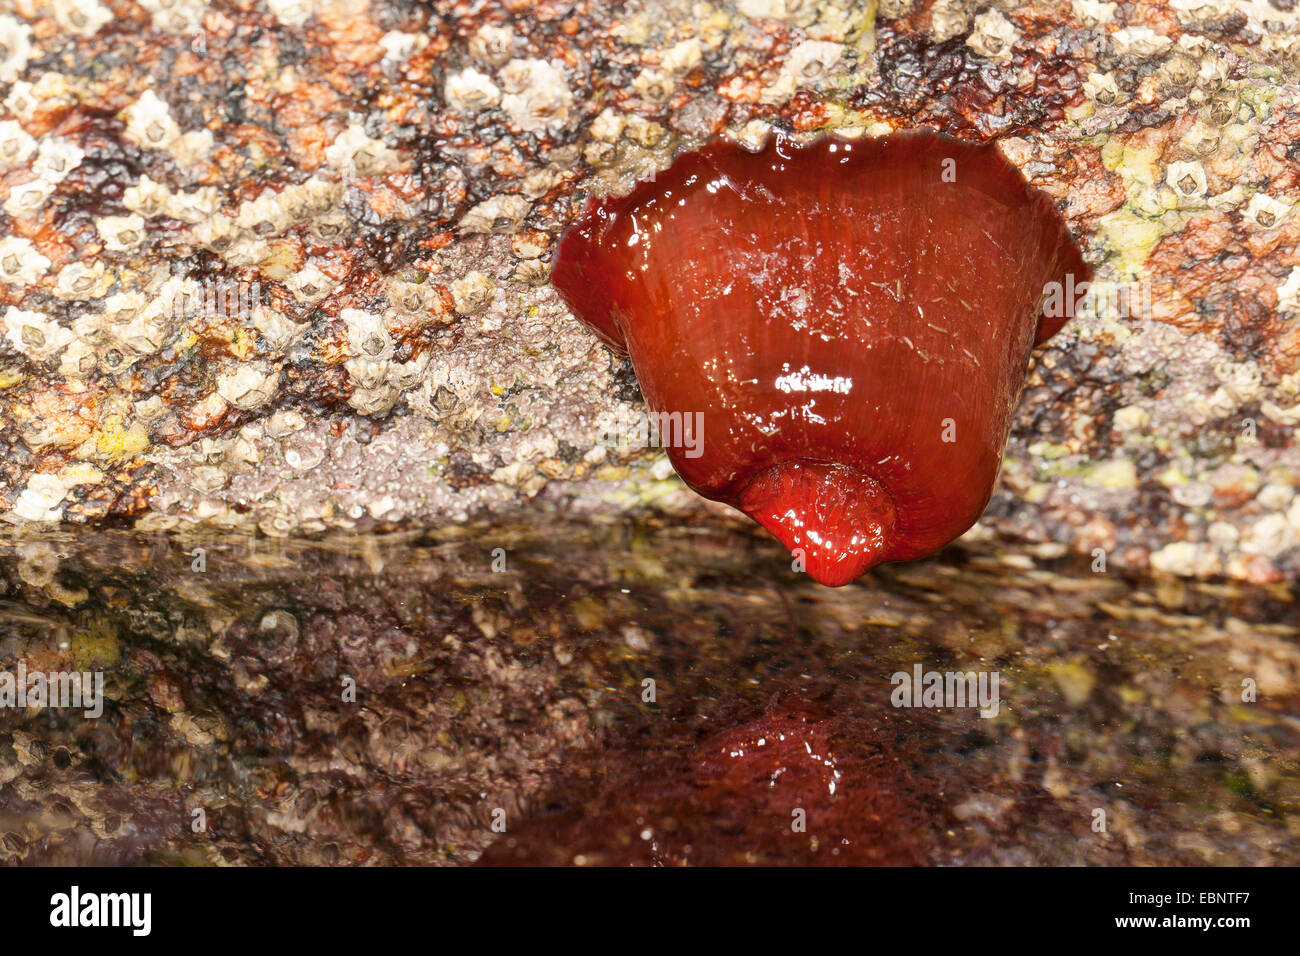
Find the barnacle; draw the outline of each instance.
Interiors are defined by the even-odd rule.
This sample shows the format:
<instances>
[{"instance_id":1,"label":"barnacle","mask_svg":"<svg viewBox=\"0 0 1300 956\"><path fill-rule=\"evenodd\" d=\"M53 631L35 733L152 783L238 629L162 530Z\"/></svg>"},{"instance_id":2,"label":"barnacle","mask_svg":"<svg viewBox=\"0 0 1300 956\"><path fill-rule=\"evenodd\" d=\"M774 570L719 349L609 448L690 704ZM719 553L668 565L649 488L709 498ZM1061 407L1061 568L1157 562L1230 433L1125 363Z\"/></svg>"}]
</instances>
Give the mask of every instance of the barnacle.
<instances>
[{"instance_id":1,"label":"barnacle","mask_svg":"<svg viewBox=\"0 0 1300 956\"><path fill-rule=\"evenodd\" d=\"M470 55L489 66L501 66L510 59L515 38L509 29L492 25L484 25L470 38L468 46Z\"/></svg>"},{"instance_id":2,"label":"barnacle","mask_svg":"<svg viewBox=\"0 0 1300 956\"><path fill-rule=\"evenodd\" d=\"M354 355L363 359L385 362L392 356L394 345L392 338L381 316L358 309L342 309L339 317L344 321L349 344Z\"/></svg>"},{"instance_id":3,"label":"barnacle","mask_svg":"<svg viewBox=\"0 0 1300 956\"><path fill-rule=\"evenodd\" d=\"M368 137L361 125L353 124L343 131L325 151L326 158L331 167L346 175L362 177L389 172L400 166L401 156L396 151L386 146L382 141Z\"/></svg>"},{"instance_id":4,"label":"barnacle","mask_svg":"<svg viewBox=\"0 0 1300 956\"><path fill-rule=\"evenodd\" d=\"M40 178L52 184L60 183L74 169L81 163L85 155L84 151L76 144L67 139L57 138L48 138L41 141L34 169Z\"/></svg>"},{"instance_id":5,"label":"barnacle","mask_svg":"<svg viewBox=\"0 0 1300 956\"><path fill-rule=\"evenodd\" d=\"M457 312L467 315L482 311L491 301L494 290L494 285L490 277L481 272L475 271L452 283L451 288Z\"/></svg>"},{"instance_id":6,"label":"barnacle","mask_svg":"<svg viewBox=\"0 0 1300 956\"><path fill-rule=\"evenodd\" d=\"M488 233L505 233L512 232L519 228L531 209L531 204L521 196L508 194L493 197L480 203L469 210L459 223L459 229L465 234Z\"/></svg>"},{"instance_id":7,"label":"barnacle","mask_svg":"<svg viewBox=\"0 0 1300 956\"><path fill-rule=\"evenodd\" d=\"M7 284L24 286L33 284L45 275L50 267L50 260L38 251L30 240L22 237L7 236L0 240L0 279Z\"/></svg>"},{"instance_id":8,"label":"barnacle","mask_svg":"<svg viewBox=\"0 0 1300 956\"><path fill-rule=\"evenodd\" d=\"M444 94L450 106L457 110L474 111L493 107L500 102L500 91L488 75L475 68L471 67L448 76L444 89Z\"/></svg>"},{"instance_id":9,"label":"barnacle","mask_svg":"<svg viewBox=\"0 0 1300 956\"><path fill-rule=\"evenodd\" d=\"M179 140L182 134L180 127L171 115L169 106L151 90L146 90L135 102L124 110L122 115L127 124L125 132L127 137L141 147L168 150Z\"/></svg>"},{"instance_id":10,"label":"barnacle","mask_svg":"<svg viewBox=\"0 0 1300 956\"><path fill-rule=\"evenodd\" d=\"M42 313L9 306L4 316L4 321L6 336L15 348L34 361L43 361L56 355L74 339L73 333Z\"/></svg>"},{"instance_id":11,"label":"barnacle","mask_svg":"<svg viewBox=\"0 0 1300 956\"><path fill-rule=\"evenodd\" d=\"M14 120L6 120L0 123L0 166L7 168L14 168L24 164L37 149L37 142Z\"/></svg>"},{"instance_id":12,"label":"barnacle","mask_svg":"<svg viewBox=\"0 0 1300 956\"><path fill-rule=\"evenodd\" d=\"M966 42L971 49L982 56L989 58L1010 61L1012 48L1019 39L1019 34L1011 22L999 10L988 10L975 18L973 31Z\"/></svg>"},{"instance_id":13,"label":"barnacle","mask_svg":"<svg viewBox=\"0 0 1300 956\"><path fill-rule=\"evenodd\" d=\"M282 351L294 343L306 331L306 325L296 324L282 313L266 306L258 305L251 310L251 322L273 350Z\"/></svg>"},{"instance_id":14,"label":"barnacle","mask_svg":"<svg viewBox=\"0 0 1300 956\"><path fill-rule=\"evenodd\" d=\"M149 12L155 26L166 32L176 34L192 34L202 29L202 18L207 5L205 0L137 0Z\"/></svg>"},{"instance_id":15,"label":"barnacle","mask_svg":"<svg viewBox=\"0 0 1300 956\"><path fill-rule=\"evenodd\" d=\"M278 391L281 375L280 370L261 363L246 363L222 371L217 377L217 393L223 400L237 408L250 410L263 407Z\"/></svg>"},{"instance_id":16,"label":"barnacle","mask_svg":"<svg viewBox=\"0 0 1300 956\"><path fill-rule=\"evenodd\" d=\"M96 227L105 244L105 248L110 251L131 251L139 247L147 237L144 219L136 213L123 216L113 216L97 217L95 221Z\"/></svg>"},{"instance_id":17,"label":"barnacle","mask_svg":"<svg viewBox=\"0 0 1300 956\"><path fill-rule=\"evenodd\" d=\"M214 187L203 187L191 192L168 193L164 201L164 214L168 216L193 226L199 225L215 215L220 204L218 193Z\"/></svg>"},{"instance_id":18,"label":"barnacle","mask_svg":"<svg viewBox=\"0 0 1300 956\"><path fill-rule=\"evenodd\" d=\"M284 283L293 296L300 301L310 304L315 304L330 294L338 283L313 264L309 262Z\"/></svg>"},{"instance_id":19,"label":"barnacle","mask_svg":"<svg viewBox=\"0 0 1300 956\"><path fill-rule=\"evenodd\" d=\"M91 36L112 19L112 13L98 0L52 0L53 15L57 23L65 30L75 35L85 37Z\"/></svg>"},{"instance_id":20,"label":"barnacle","mask_svg":"<svg viewBox=\"0 0 1300 956\"><path fill-rule=\"evenodd\" d=\"M1255 194L1248 203L1245 210L1245 216L1256 223L1262 228L1271 229L1281 224L1291 211L1292 204L1261 192Z\"/></svg>"},{"instance_id":21,"label":"barnacle","mask_svg":"<svg viewBox=\"0 0 1300 956\"><path fill-rule=\"evenodd\" d=\"M31 31L28 25L6 14L0 16L0 82L10 83L15 81L24 69L31 55Z\"/></svg>"},{"instance_id":22,"label":"barnacle","mask_svg":"<svg viewBox=\"0 0 1300 956\"><path fill-rule=\"evenodd\" d=\"M351 380L359 387L365 389L374 389L387 380L389 373L389 367L387 361L381 359L353 358L345 362L345 368Z\"/></svg>"},{"instance_id":23,"label":"barnacle","mask_svg":"<svg viewBox=\"0 0 1300 956\"><path fill-rule=\"evenodd\" d=\"M508 92L502 97L501 105L515 126L526 133L561 126L567 123L573 99L560 69L547 61L535 60L513 60L502 71L500 77L502 88Z\"/></svg>"},{"instance_id":24,"label":"barnacle","mask_svg":"<svg viewBox=\"0 0 1300 956\"><path fill-rule=\"evenodd\" d=\"M56 185L40 178L12 187L8 198L4 204L5 211L16 219L34 214L42 208L54 190Z\"/></svg>"},{"instance_id":25,"label":"barnacle","mask_svg":"<svg viewBox=\"0 0 1300 956\"><path fill-rule=\"evenodd\" d=\"M362 414L373 415L386 413L394 406L399 394L392 386L385 383L373 389L359 388L354 390L348 401L350 406Z\"/></svg>"},{"instance_id":26,"label":"barnacle","mask_svg":"<svg viewBox=\"0 0 1300 956\"><path fill-rule=\"evenodd\" d=\"M141 174L137 184L127 188L123 195L123 204L129 210L146 218L151 218L162 215L166 212L172 195L170 189L164 184L155 182L146 175Z\"/></svg>"}]
</instances>

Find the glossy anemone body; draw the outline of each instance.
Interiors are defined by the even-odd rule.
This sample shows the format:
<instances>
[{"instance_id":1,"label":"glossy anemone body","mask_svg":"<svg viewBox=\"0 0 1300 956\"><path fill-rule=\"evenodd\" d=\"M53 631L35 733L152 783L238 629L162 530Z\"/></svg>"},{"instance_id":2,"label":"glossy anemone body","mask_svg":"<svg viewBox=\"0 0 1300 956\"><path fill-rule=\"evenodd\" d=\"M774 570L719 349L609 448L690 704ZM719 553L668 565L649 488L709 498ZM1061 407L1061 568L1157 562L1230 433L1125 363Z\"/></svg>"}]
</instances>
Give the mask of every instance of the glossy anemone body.
<instances>
[{"instance_id":1,"label":"glossy anemone body","mask_svg":"<svg viewBox=\"0 0 1300 956\"><path fill-rule=\"evenodd\" d=\"M553 262L552 283L575 314L616 351L628 354L652 413L702 414L702 454L669 446L669 458L684 481L700 495L736 506L773 532L822 584L843 585L878 563L920 558L941 548L974 524L989 500L1032 349L1060 329L1069 314L1044 319L1041 309L1049 283L1084 282L1089 271L1049 197L1031 187L997 149L924 132L857 140L828 137L804 147L773 137L757 153L721 141L678 158L669 170L622 197L590 202L583 218L564 235Z\"/></svg>"}]
</instances>

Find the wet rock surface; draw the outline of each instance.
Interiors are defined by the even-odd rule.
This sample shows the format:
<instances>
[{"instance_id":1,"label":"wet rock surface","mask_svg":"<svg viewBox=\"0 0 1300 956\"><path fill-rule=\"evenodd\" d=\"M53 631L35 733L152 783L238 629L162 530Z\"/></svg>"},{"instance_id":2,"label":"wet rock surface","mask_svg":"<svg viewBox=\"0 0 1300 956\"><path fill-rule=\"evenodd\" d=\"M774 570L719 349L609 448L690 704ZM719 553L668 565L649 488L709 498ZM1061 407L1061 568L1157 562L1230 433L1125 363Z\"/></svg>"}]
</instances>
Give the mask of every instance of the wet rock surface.
<instances>
[{"instance_id":1,"label":"wet rock surface","mask_svg":"<svg viewBox=\"0 0 1300 956\"><path fill-rule=\"evenodd\" d=\"M1103 550L1111 566L1273 583L1300 570L1297 336L1297 13L1287 2L1185 3L744 0L714 4L508 0L485 4L332 0L128 1L7 0L0 9L0 513L17 526L130 520L147 532L198 527L288 535L441 525L548 504L605 513L631 508L705 517L718 513L685 495L653 450L612 445L602 437L642 408L628 374L562 307L545 282L553 242L589 193L620 190L668 165L676 153L723 134L756 145L765 136L866 135L923 125L998 144L1034 184L1054 195L1097 270L1098 292L1035 365L984 528L1024 542L1060 542L1081 555Z\"/></svg>"},{"instance_id":2,"label":"wet rock surface","mask_svg":"<svg viewBox=\"0 0 1300 956\"><path fill-rule=\"evenodd\" d=\"M56 706L0 707L0 849L7 863L616 863L1295 864L1300 861L1300 661L1292 587L1098 574L1070 559L971 546L917 564L886 566L847 588L829 591L790 571L784 552L757 530L558 520L541 527L465 527L442 533L334 536L318 542L214 535L151 535L90 528L0 542L0 673L80 671L104 675L102 715ZM921 671L998 673L998 713L987 718L971 707L894 707L894 674Z\"/></svg>"}]
</instances>

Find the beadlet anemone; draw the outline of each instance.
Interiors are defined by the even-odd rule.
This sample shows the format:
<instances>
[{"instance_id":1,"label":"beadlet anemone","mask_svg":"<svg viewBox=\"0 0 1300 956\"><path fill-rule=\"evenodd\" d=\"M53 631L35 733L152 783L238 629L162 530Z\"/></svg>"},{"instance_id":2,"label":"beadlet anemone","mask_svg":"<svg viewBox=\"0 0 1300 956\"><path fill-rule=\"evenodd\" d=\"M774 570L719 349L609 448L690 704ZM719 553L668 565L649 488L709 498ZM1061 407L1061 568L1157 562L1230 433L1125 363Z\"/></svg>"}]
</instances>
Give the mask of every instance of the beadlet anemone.
<instances>
[{"instance_id":1,"label":"beadlet anemone","mask_svg":"<svg viewBox=\"0 0 1300 956\"><path fill-rule=\"evenodd\" d=\"M1056 333L1069 316L1041 312L1049 284L1084 281L1090 273L1049 196L1031 187L994 146L974 145L929 131L858 140L827 137L802 148L774 136L757 153L723 141L680 156L668 170L622 197L589 202L583 217L564 234L553 261L552 283L572 311L613 350L629 356L651 413L695 415L703 424L702 455L669 446L669 458L683 480L699 494L738 508L771 531L824 585L843 586L877 564L926 557L958 537L978 519L991 495L1032 349Z\"/></svg>"}]
</instances>

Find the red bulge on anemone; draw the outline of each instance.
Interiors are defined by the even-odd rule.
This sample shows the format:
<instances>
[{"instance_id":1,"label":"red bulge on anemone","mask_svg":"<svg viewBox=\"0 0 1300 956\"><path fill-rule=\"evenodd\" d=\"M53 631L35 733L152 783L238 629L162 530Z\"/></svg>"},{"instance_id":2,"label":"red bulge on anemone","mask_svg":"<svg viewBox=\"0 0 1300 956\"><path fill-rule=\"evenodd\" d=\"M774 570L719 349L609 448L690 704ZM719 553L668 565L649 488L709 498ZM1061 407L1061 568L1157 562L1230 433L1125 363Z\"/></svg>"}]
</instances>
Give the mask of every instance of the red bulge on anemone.
<instances>
[{"instance_id":1,"label":"red bulge on anemone","mask_svg":"<svg viewBox=\"0 0 1300 956\"><path fill-rule=\"evenodd\" d=\"M772 531L823 585L843 586L877 564L929 556L975 523L990 498L1032 349L1056 333L1069 316L1041 313L1046 291L1085 281L1089 271L1050 198L1032 187L994 146L969 144L937 133L917 132L851 141L828 136L802 148L776 136L756 153L723 141L679 157L668 170L621 197L590 202L583 218L563 235L552 265L552 283L572 311L610 347L629 356L655 420L699 422L703 431L688 443L660 433L675 470L695 492L738 508Z\"/></svg>"}]
</instances>

